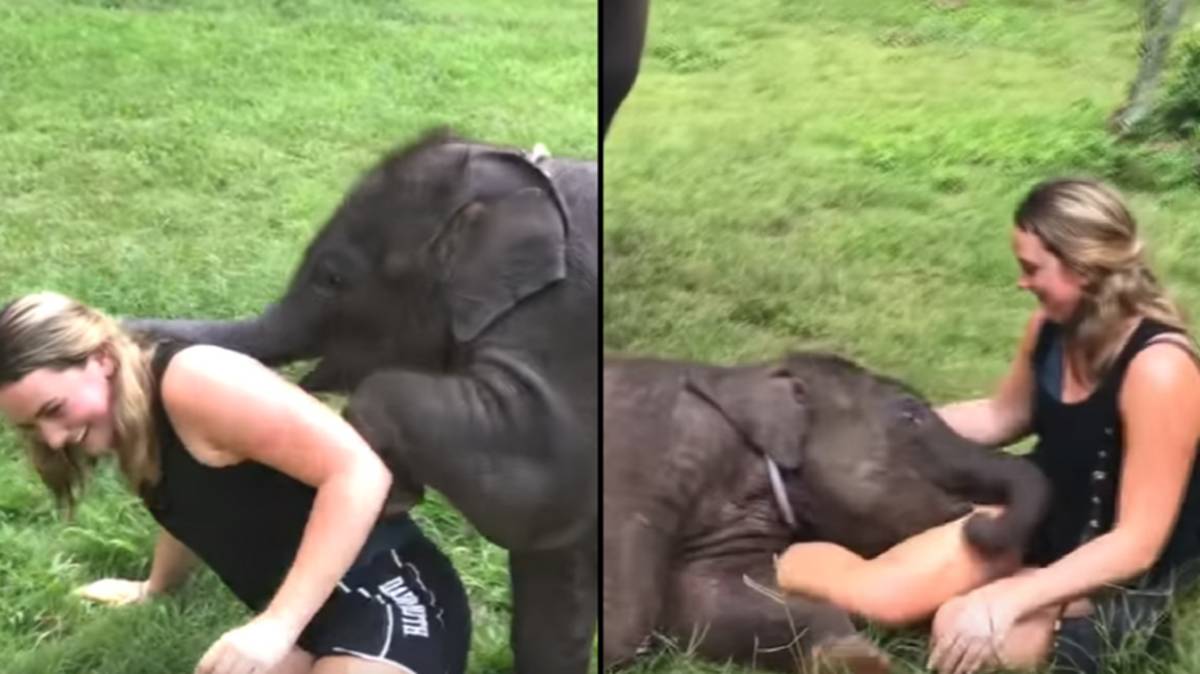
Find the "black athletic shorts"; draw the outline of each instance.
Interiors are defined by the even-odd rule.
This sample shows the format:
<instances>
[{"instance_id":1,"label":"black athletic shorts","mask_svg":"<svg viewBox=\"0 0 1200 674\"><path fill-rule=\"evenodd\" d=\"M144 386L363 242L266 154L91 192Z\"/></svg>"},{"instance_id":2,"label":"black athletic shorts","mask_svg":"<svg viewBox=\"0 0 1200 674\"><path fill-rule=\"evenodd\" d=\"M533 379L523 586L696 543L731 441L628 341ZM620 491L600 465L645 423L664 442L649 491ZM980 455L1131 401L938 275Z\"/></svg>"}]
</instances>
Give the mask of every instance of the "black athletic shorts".
<instances>
[{"instance_id":1,"label":"black athletic shorts","mask_svg":"<svg viewBox=\"0 0 1200 674\"><path fill-rule=\"evenodd\" d=\"M417 530L415 534L407 533L399 545L388 547L369 545L301 635L297 645L317 658L328 656L350 656L398 665L397 671L418 674L462 674L465 670L471 635L471 619L465 591L455 570L440 550Z\"/></svg>"}]
</instances>

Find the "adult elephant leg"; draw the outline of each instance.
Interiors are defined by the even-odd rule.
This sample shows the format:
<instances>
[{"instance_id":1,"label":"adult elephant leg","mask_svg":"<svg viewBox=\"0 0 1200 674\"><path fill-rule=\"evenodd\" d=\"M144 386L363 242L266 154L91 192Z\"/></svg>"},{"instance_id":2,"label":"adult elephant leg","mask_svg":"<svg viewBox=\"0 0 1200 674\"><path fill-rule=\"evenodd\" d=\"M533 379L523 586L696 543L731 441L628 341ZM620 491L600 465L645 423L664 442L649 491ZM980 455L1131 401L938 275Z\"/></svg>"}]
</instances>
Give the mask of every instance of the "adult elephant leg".
<instances>
[{"instance_id":1,"label":"adult elephant leg","mask_svg":"<svg viewBox=\"0 0 1200 674\"><path fill-rule=\"evenodd\" d=\"M888 657L857 632L848 614L832 605L782 593L775 584L771 559L765 558L743 569L700 562L691 564L677 573L673 579L666 617L667 632L682 650L690 649L707 659L720 662L731 660L746 666L791 674L801 671L812 671L815 649L833 672L839 667L855 674L881 674L888 671Z\"/></svg>"},{"instance_id":2,"label":"adult elephant leg","mask_svg":"<svg viewBox=\"0 0 1200 674\"><path fill-rule=\"evenodd\" d=\"M513 598L511 637L516 673L521 674L586 674L591 656L597 608L597 546L594 534L578 545L558 551L511 552L509 559Z\"/></svg>"},{"instance_id":3,"label":"adult elephant leg","mask_svg":"<svg viewBox=\"0 0 1200 674\"><path fill-rule=\"evenodd\" d=\"M601 5L604 29L602 33L604 41L603 57L602 124L602 137L607 136L607 131L617 110L631 89L638 74L644 43L649 11L649 0L610 0Z\"/></svg>"}]
</instances>

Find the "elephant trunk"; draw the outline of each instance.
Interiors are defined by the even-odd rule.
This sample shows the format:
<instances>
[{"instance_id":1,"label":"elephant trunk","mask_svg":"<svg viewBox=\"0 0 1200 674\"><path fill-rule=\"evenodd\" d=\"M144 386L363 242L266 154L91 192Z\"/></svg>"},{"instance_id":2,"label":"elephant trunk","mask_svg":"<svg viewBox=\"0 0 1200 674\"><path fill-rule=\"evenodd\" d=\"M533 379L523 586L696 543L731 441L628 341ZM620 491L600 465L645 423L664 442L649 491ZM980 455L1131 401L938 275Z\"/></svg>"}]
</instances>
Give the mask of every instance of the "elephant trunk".
<instances>
[{"instance_id":1,"label":"elephant trunk","mask_svg":"<svg viewBox=\"0 0 1200 674\"><path fill-rule=\"evenodd\" d=\"M242 320L224 321L176 319L127 319L123 323L126 328L132 331L194 343L215 345L246 354L270 366L277 365L316 355L316 343L314 331L305 327L302 322L290 320L278 304L272 304L259 316Z\"/></svg>"},{"instance_id":2,"label":"elephant trunk","mask_svg":"<svg viewBox=\"0 0 1200 674\"><path fill-rule=\"evenodd\" d=\"M964 535L976 547L988 553L995 553L1007 550L1024 550L1034 532L1048 511L1052 496L1052 491L1048 478L1030 462L1017 456L999 455L992 464L990 477L994 480L989 491L1000 497L993 501L1005 505L1005 513L995 518L978 513L967 522Z\"/></svg>"}]
</instances>

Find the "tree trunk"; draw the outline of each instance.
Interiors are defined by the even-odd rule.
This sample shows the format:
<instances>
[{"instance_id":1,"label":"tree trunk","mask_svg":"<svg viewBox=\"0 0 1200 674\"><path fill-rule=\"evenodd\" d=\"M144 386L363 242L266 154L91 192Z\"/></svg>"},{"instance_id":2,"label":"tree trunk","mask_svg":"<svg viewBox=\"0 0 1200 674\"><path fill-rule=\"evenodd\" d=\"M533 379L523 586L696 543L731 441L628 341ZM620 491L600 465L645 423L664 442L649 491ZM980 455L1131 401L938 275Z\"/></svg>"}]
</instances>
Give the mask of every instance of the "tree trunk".
<instances>
[{"instance_id":1,"label":"tree trunk","mask_svg":"<svg viewBox=\"0 0 1200 674\"><path fill-rule=\"evenodd\" d=\"M1180 24L1187 0L1143 0L1143 37L1139 49L1139 66L1125 103L1113 113L1109 121L1110 130L1119 135L1126 135L1140 122L1149 116L1154 106L1154 94L1162 74L1171 42Z\"/></svg>"}]
</instances>

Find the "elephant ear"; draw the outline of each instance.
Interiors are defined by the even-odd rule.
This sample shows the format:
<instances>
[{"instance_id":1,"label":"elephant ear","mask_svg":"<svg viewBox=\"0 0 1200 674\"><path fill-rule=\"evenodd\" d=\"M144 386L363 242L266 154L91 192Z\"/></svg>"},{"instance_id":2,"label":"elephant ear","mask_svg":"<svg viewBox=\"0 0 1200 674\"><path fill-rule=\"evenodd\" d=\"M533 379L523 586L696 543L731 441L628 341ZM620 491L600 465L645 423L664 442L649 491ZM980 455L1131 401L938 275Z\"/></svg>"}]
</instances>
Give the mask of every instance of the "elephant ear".
<instances>
[{"instance_id":1,"label":"elephant ear","mask_svg":"<svg viewBox=\"0 0 1200 674\"><path fill-rule=\"evenodd\" d=\"M536 187L528 187L492 201L475 201L463 209L458 227L449 297L452 333L458 342L469 342L525 298L566 276L564 223L556 203L545 191Z\"/></svg>"},{"instance_id":2,"label":"elephant ear","mask_svg":"<svg viewBox=\"0 0 1200 674\"><path fill-rule=\"evenodd\" d=\"M528 154L513 150L466 145L463 150L462 159L465 172L465 185L474 199L486 200L507 195L527 187L538 187L546 191L563 212L565 226L566 213L556 186L550 176L540 163L540 159L534 160Z\"/></svg>"},{"instance_id":3,"label":"elephant ear","mask_svg":"<svg viewBox=\"0 0 1200 674\"><path fill-rule=\"evenodd\" d=\"M748 443L773 460L781 467L791 469L799 468L802 462L804 446L810 424L810 412L805 400L806 396L803 384L785 368L777 366L744 370L730 370L714 371L690 377L688 386L720 411L730 424L741 433Z\"/></svg>"}]
</instances>

